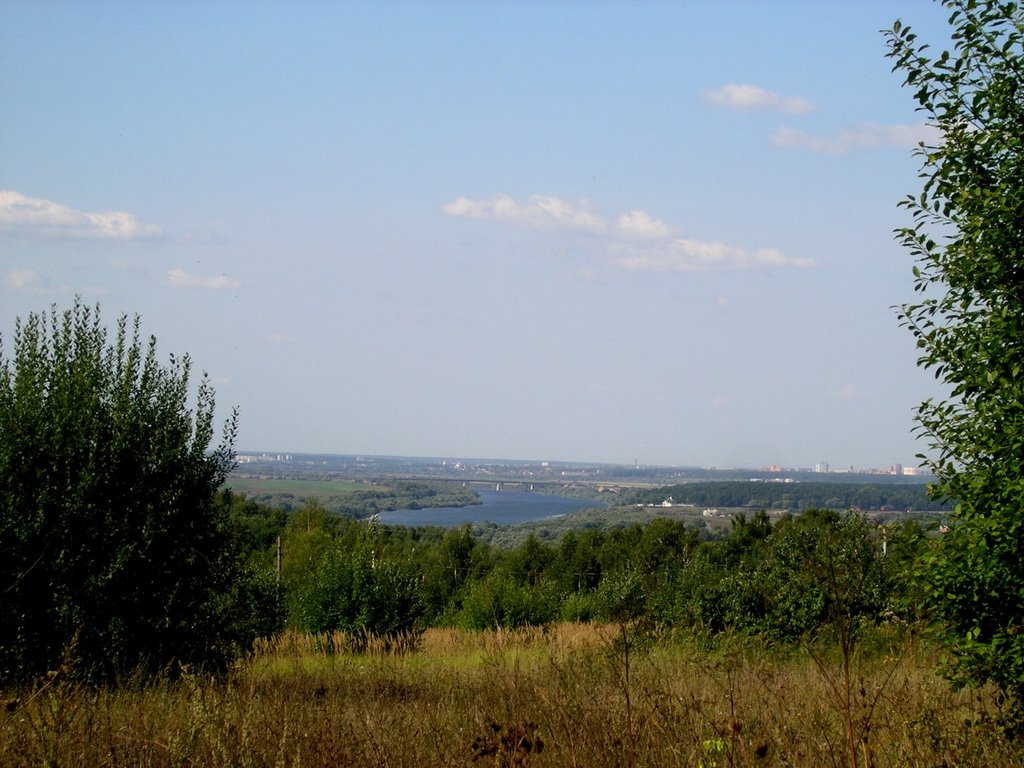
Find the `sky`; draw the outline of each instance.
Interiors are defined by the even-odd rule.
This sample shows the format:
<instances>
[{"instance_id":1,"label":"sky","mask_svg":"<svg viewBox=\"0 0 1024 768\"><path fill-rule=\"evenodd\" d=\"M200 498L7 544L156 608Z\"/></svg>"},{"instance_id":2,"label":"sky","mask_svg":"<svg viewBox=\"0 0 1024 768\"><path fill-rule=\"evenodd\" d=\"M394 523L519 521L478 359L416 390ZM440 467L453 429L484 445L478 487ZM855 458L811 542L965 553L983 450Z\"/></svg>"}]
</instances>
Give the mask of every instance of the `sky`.
<instances>
[{"instance_id":1,"label":"sky","mask_svg":"<svg viewBox=\"0 0 1024 768\"><path fill-rule=\"evenodd\" d=\"M238 450L730 467L915 465L925 445L913 435L915 405L939 391L892 307L913 299L912 257L895 242L892 230L910 223L898 200L920 191L916 143L934 138L886 55L884 30L899 18L940 49L948 46L947 12L926 0L655 2L263 2L4 0L0 34L0 333L9 352L17 318L81 300L100 305L105 322L136 313L164 359L187 352L216 388L219 418L239 409Z\"/></svg>"}]
</instances>

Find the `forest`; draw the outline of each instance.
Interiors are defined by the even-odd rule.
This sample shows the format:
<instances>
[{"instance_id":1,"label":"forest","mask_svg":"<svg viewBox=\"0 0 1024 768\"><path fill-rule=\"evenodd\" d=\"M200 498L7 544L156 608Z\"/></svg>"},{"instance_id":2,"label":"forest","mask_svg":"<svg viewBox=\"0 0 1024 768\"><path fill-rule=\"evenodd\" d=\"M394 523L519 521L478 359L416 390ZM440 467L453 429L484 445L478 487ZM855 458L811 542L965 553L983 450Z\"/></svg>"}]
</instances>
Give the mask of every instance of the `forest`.
<instances>
[{"instance_id":1,"label":"forest","mask_svg":"<svg viewBox=\"0 0 1024 768\"><path fill-rule=\"evenodd\" d=\"M279 627L305 632L336 632L389 636L438 625L477 629L539 626L559 621L643 620L657 626L761 634L775 641L794 642L837 619L871 623L916 620L912 565L929 545L929 534L918 522L876 524L859 514L817 509L772 521L763 510L733 518L730 533L720 540L707 540L683 521L660 517L649 523L598 530L568 531L554 544L531 536L515 548L503 549L473 537L469 525L449 530L392 527L330 515L314 499L287 514L226 490L219 495L238 533L248 568L264 583L275 580Z\"/></svg>"},{"instance_id":2,"label":"forest","mask_svg":"<svg viewBox=\"0 0 1024 768\"><path fill-rule=\"evenodd\" d=\"M856 509L864 511L949 511L953 506L949 501L930 497L926 483L897 483L874 484L831 482L779 483L721 481L717 482L696 482L636 492L629 501L647 504L658 504L668 497L678 504L772 510L800 511L815 508L842 510Z\"/></svg>"}]
</instances>

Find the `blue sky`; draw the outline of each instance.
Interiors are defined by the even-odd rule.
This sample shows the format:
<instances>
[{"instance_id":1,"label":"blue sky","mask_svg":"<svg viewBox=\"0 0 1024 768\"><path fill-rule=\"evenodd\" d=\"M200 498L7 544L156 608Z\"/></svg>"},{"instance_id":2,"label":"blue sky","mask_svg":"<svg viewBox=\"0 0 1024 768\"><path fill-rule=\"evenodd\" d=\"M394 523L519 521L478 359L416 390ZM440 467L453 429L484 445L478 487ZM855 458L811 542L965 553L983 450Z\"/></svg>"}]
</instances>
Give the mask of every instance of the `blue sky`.
<instances>
[{"instance_id":1,"label":"blue sky","mask_svg":"<svg viewBox=\"0 0 1024 768\"><path fill-rule=\"evenodd\" d=\"M719 466L914 465L913 407L936 390L890 307L912 298L911 260L891 235L907 219L895 204L920 187L912 147L930 134L886 57L882 30L899 17L941 48L947 35L944 10L933 2L414 2L71 2L7 0L0 34L0 329L8 349L16 317L82 298L100 304L107 319L138 313L164 356L187 351L216 384L218 406L241 410L238 449Z\"/></svg>"}]
</instances>

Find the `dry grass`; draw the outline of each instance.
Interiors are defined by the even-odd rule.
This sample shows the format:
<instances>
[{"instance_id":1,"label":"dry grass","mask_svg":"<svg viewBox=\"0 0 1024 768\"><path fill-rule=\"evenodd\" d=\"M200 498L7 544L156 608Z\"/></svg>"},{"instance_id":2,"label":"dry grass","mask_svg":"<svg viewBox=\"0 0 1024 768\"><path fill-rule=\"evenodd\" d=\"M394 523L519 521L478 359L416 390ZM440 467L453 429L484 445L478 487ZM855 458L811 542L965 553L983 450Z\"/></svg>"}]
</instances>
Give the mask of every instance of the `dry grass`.
<instances>
[{"instance_id":1,"label":"dry grass","mask_svg":"<svg viewBox=\"0 0 1024 768\"><path fill-rule=\"evenodd\" d=\"M346 638L286 636L262 645L224 681L186 674L176 682L123 685L112 691L77 687L59 673L33 689L3 692L6 709L0 711L0 767L11 766L579 766L997 766L1024 765L1021 749L1000 731L990 692L956 693L933 674L935 660L927 649L905 641L857 662L849 704L829 682L840 662L825 651L817 665L806 652L768 651L753 641L725 640L711 650L695 639L648 641L632 635L627 656L617 627L565 625L554 628L477 634L448 629L427 631L415 650L392 654L371 643L362 653L338 652ZM849 753L844 725L845 706L858 730L856 756Z\"/></svg>"}]
</instances>

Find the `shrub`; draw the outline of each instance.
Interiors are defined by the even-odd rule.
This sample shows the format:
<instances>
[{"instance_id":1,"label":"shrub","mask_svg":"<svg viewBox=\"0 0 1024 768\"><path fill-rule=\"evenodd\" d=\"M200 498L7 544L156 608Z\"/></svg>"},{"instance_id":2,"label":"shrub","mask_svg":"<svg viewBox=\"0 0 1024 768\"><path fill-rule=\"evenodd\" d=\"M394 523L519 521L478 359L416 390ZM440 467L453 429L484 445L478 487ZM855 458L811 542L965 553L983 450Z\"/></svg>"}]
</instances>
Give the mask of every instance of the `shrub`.
<instances>
[{"instance_id":1,"label":"shrub","mask_svg":"<svg viewBox=\"0 0 1024 768\"><path fill-rule=\"evenodd\" d=\"M111 345L98 311L76 302L71 309L31 315L16 326L12 359L0 355L0 553L0 680L15 680L53 669L73 644L73 663L86 675L105 676L140 666L154 670L175 662L221 666L251 639L252 623L234 621L244 588L225 509L213 500L233 462L234 414L224 425L221 445L208 452L213 435L214 393L205 376L190 401L190 358L172 356L166 366L157 361L155 338L141 342L138 317L131 325L122 315Z\"/></svg>"}]
</instances>

